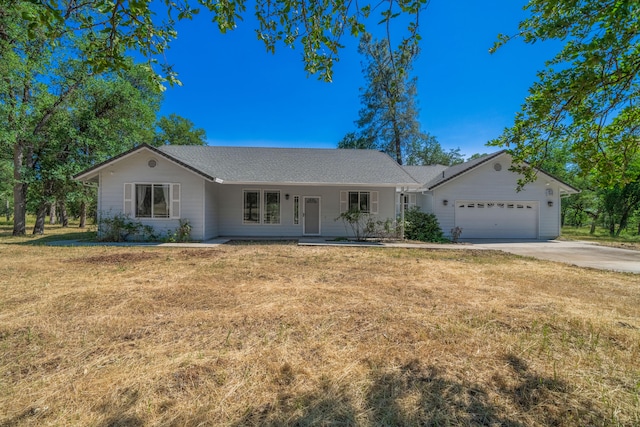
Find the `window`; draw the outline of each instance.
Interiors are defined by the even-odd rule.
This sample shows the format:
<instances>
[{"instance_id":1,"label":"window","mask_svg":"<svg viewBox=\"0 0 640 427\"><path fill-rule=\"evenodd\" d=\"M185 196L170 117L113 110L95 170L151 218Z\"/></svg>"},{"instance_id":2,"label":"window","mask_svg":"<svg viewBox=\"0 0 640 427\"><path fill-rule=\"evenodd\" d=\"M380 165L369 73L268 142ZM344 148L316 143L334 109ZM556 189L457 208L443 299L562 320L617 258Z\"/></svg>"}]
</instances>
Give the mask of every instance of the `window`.
<instances>
[{"instance_id":1,"label":"window","mask_svg":"<svg viewBox=\"0 0 640 427\"><path fill-rule=\"evenodd\" d=\"M416 205L416 194L404 194L404 196L402 196L404 205L404 210L407 211L415 207Z\"/></svg>"},{"instance_id":2,"label":"window","mask_svg":"<svg viewBox=\"0 0 640 427\"><path fill-rule=\"evenodd\" d=\"M280 224L281 220L281 214L280 191L266 190L243 190L243 224Z\"/></svg>"},{"instance_id":3,"label":"window","mask_svg":"<svg viewBox=\"0 0 640 427\"><path fill-rule=\"evenodd\" d=\"M365 213L378 214L378 191L340 191L340 212L342 213L351 210L358 210Z\"/></svg>"},{"instance_id":4,"label":"window","mask_svg":"<svg viewBox=\"0 0 640 427\"><path fill-rule=\"evenodd\" d=\"M349 211L360 211L364 213L370 213L370 192L349 192Z\"/></svg>"},{"instance_id":5,"label":"window","mask_svg":"<svg viewBox=\"0 0 640 427\"><path fill-rule=\"evenodd\" d=\"M124 183L124 211L126 214L136 218L150 218L155 219L180 218L180 184L158 183Z\"/></svg>"},{"instance_id":6,"label":"window","mask_svg":"<svg viewBox=\"0 0 640 427\"><path fill-rule=\"evenodd\" d=\"M299 207L300 205L299 196L294 196L293 201L293 221L294 225L298 225L299 223Z\"/></svg>"},{"instance_id":7,"label":"window","mask_svg":"<svg viewBox=\"0 0 640 427\"><path fill-rule=\"evenodd\" d=\"M246 190L244 192L244 201L243 218L243 222L249 224L260 224L260 191Z\"/></svg>"},{"instance_id":8,"label":"window","mask_svg":"<svg viewBox=\"0 0 640 427\"><path fill-rule=\"evenodd\" d=\"M263 224L280 224L280 191L264 191L264 215Z\"/></svg>"}]
</instances>

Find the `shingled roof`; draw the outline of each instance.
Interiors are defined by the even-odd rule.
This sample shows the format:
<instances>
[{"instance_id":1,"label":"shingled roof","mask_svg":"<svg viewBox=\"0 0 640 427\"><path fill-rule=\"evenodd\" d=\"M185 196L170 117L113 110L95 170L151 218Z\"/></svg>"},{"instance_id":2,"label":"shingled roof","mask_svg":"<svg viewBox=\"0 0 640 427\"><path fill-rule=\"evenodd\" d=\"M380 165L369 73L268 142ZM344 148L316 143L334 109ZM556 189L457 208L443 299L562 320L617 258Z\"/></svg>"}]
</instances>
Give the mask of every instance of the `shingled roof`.
<instances>
[{"instance_id":1,"label":"shingled roof","mask_svg":"<svg viewBox=\"0 0 640 427\"><path fill-rule=\"evenodd\" d=\"M417 166L403 166L403 169L410 175L418 182L422 184L425 184L437 178L443 174L449 167L447 166L436 164L437 165Z\"/></svg>"},{"instance_id":2,"label":"shingled roof","mask_svg":"<svg viewBox=\"0 0 640 427\"><path fill-rule=\"evenodd\" d=\"M101 168L123 156L132 154L141 149L145 148L155 152L208 179L224 183L260 184L275 183L280 184L371 185L416 187L421 185L388 155L374 150L241 147L201 146L163 146L158 148L142 145L111 160L94 167L77 175L76 179L86 179L93 175Z\"/></svg>"}]
</instances>

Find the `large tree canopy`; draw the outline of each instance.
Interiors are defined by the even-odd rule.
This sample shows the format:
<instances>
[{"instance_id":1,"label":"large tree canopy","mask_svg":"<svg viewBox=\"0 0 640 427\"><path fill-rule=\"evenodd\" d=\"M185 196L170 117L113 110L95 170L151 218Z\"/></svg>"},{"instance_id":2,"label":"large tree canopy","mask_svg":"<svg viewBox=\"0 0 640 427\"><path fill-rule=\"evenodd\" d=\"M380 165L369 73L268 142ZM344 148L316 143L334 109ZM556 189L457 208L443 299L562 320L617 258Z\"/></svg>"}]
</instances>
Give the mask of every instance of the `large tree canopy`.
<instances>
[{"instance_id":1,"label":"large tree canopy","mask_svg":"<svg viewBox=\"0 0 640 427\"><path fill-rule=\"evenodd\" d=\"M632 182L640 177L640 109L638 105L640 94L640 3L636 0L530 0L525 8L530 12L530 17L520 23L519 32L513 36L500 35L494 50L516 36L529 43L551 40L564 41L564 47L554 58L548 61L546 69L539 73L538 81L532 86L521 110L516 116L513 126L491 144L508 147L517 161L527 161L532 166L540 166L558 144L565 146L572 155L571 161L578 164L582 173L594 176L600 185L612 186L619 182ZM534 179L535 170L525 166L521 171L526 174L526 180Z\"/></svg>"},{"instance_id":2,"label":"large tree canopy","mask_svg":"<svg viewBox=\"0 0 640 427\"><path fill-rule=\"evenodd\" d=\"M247 0L135 0L123 1L101 0L29 0L39 6L23 16L29 21L29 30L45 30L51 39L57 39L63 33L74 33L78 35L87 35L91 45L89 51L94 52L88 59L97 72L106 69L121 69L125 64L125 50L139 51L151 61L158 55L162 54L177 35L175 25L177 20L191 19L200 12L200 7L209 11L214 25L223 33L234 29L249 14ZM268 51L274 51L278 43L291 47L301 46L305 69L312 74L318 73L321 78L330 81L333 63L337 60L344 33L358 36L371 21L389 24L395 18L401 15L410 17L404 39L409 43L417 42L420 11L427 5L428 0L382 0L371 5L347 0L257 0L253 5L258 24L256 31L258 38L264 42ZM177 82L176 75L168 64L159 64L162 68L163 79L173 83ZM24 0L8 0L8 7Z\"/></svg>"}]
</instances>

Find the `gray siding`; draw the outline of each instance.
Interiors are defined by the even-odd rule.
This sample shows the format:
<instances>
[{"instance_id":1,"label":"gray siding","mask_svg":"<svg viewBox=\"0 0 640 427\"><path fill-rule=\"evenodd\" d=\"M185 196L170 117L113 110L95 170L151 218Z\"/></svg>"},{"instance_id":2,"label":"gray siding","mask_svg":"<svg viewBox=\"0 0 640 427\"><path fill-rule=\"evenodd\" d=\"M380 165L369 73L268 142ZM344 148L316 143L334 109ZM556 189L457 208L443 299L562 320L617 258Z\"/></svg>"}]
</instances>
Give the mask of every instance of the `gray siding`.
<instances>
[{"instance_id":1,"label":"gray siding","mask_svg":"<svg viewBox=\"0 0 640 427\"><path fill-rule=\"evenodd\" d=\"M298 237L303 235L303 219L301 215L299 224L293 224L293 216L294 196L299 196L302 207L303 196L319 196L321 200L321 236L347 236L349 232L342 221L336 219L340 214L340 191L379 191L379 205L377 217L382 220L395 218L395 188L323 186L325 187L272 185L260 186L223 184L218 186L218 232L220 236L290 237ZM277 190L281 192L281 220L279 225L265 225L243 224L243 192L245 190ZM289 194L289 200L286 200L285 194Z\"/></svg>"},{"instance_id":2,"label":"gray siding","mask_svg":"<svg viewBox=\"0 0 640 427\"><path fill-rule=\"evenodd\" d=\"M437 217L444 234L450 237L450 231L455 225L455 201L460 200L532 201L538 202L539 210L538 239L549 239L557 237L560 233L559 214L560 204L558 183L550 179L540 178L535 182L527 184L520 193L516 191L518 175L507 170L510 166L504 157L501 157L452 180L433 191L433 212ZM496 162L500 162L503 166L501 171L495 171L492 165ZM547 196L547 189L553 190L553 196ZM553 201L553 206L548 207L548 201ZM442 201L449 201L446 207ZM464 238L464 230L460 238Z\"/></svg>"},{"instance_id":3,"label":"gray siding","mask_svg":"<svg viewBox=\"0 0 640 427\"><path fill-rule=\"evenodd\" d=\"M205 180L205 207L204 211L205 235L205 239L210 239L219 235L218 226L218 206L217 197L219 185L213 183Z\"/></svg>"},{"instance_id":4,"label":"gray siding","mask_svg":"<svg viewBox=\"0 0 640 427\"><path fill-rule=\"evenodd\" d=\"M145 150L124 158L100 172L99 208L101 215L113 215L123 213L124 205L124 183L180 183L180 201L181 209L180 218L189 220L192 226L192 238L196 240L204 239L205 233L203 220L204 206L204 179L187 170ZM179 219L146 219L139 219L143 224L152 226L159 233L163 234L174 231L179 225ZM151 168L146 164L152 157L157 163L157 167Z\"/></svg>"}]
</instances>

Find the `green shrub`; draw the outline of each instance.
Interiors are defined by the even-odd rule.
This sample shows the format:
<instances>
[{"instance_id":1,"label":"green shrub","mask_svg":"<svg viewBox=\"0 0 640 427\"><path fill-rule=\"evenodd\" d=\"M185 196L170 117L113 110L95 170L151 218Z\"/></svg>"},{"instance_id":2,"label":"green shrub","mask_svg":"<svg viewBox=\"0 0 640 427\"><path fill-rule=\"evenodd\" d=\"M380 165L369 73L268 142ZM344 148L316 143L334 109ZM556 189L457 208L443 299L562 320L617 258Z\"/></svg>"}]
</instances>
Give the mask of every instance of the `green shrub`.
<instances>
[{"instance_id":1,"label":"green shrub","mask_svg":"<svg viewBox=\"0 0 640 427\"><path fill-rule=\"evenodd\" d=\"M191 235L192 227L188 219L180 219L178 228L174 232L168 233L167 237L167 241L172 242L187 242L191 240Z\"/></svg>"},{"instance_id":2,"label":"green shrub","mask_svg":"<svg viewBox=\"0 0 640 427\"><path fill-rule=\"evenodd\" d=\"M396 232L393 226L393 221L389 219L384 221L375 219L377 218L369 213L363 212L358 209L353 209L342 213L335 219L336 221L341 220L345 223L345 227L350 228L354 237L359 241L367 240L373 237L381 238L395 236Z\"/></svg>"},{"instance_id":3,"label":"green shrub","mask_svg":"<svg viewBox=\"0 0 640 427\"><path fill-rule=\"evenodd\" d=\"M405 211L404 234L406 239L411 240L430 242L443 242L447 240L443 237L443 233L434 214L426 213L420 211L419 208L415 207Z\"/></svg>"},{"instance_id":4,"label":"green shrub","mask_svg":"<svg viewBox=\"0 0 640 427\"><path fill-rule=\"evenodd\" d=\"M98 221L98 230L97 237L99 241L110 242L122 242L130 240L137 240L148 241L157 239L152 226L145 225L138 221L133 220L127 215L119 213L114 215L101 215Z\"/></svg>"}]
</instances>

